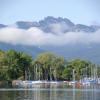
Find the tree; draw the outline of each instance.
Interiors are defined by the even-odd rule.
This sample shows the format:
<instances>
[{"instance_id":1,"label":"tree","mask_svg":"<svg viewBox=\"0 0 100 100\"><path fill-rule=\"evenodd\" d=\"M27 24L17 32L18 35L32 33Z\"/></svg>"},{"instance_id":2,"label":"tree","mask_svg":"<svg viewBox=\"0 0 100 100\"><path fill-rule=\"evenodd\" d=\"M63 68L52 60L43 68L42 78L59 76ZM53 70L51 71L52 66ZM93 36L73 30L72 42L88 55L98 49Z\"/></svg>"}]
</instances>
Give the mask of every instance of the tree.
<instances>
[{"instance_id":1,"label":"tree","mask_svg":"<svg viewBox=\"0 0 100 100\"><path fill-rule=\"evenodd\" d=\"M30 78L30 74L31 76L30 70L32 63L32 57L31 56L26 54L26 53L21 52L19 53L20 55L19 62L18 62L23 75L24 79L25 80L29 80Z\"/></svg>"},{"instance_id":2,"label":"tree","mask_svg":"<svg viewBox=\"0 0 100 100\"><path fill-rule=\"evenodd\" d=\"M8 78L7 72L8 70L8 66L5 66L5 61L4 63L5 56L5 52L1 50L0 51L0 80L7 80Z\"/></svg>"},{"instance_id":3,"label":"tree","mask_svg":"<svg viewBox=\"0 0 100 100\"><path fill-rule=\"evenodd\" d=\"M62 74L62 70L64 69L63 65L64 67L64 58L57 56L52 53L45 52L47 53L43 53L37 56L37 57L34 61L34 66L36 67L33 67L37 69L37 70L35 74L38 74L36 75L40 74L41 78L40 76L40 79L47 80L56 80L61 79Z\"/></svg>"},{"instance_id":4,"label":"tree","mask_svg":"<svg viewBox=\"0 0 100 100\"><path fill-rule=\"evenodd\" d=\"M75 76L76 80L79 80L82 76L84 74L88 76L90 75L90 64L92 64L88 61L77 59L74 60L69 62L67 66L69 68L71 68L71 73L74 68L75 72Z\"/></svg>"},{"instance_id":5,"label":"tree","mask_svg":"<svg viewBox=\"0 0 100 100\"><path fill-rule=\"evenodd\" d=\"M4 66L7 70L6 69L7 73L6 71L7 74L6 77L7 75L6 79L8 80L12 80L17 79L21 77L25 78L24 79L28 79L28 77L27 78L25 77L30 75L29 74L29 68L31 65L32 57L22 52L17 52L13 50L10 50L6 52L3 60L4 64Z\"/></svg>"},{"instance_id":6,"label":"tree","mask_svg":"<svg viewBox=\"0 0 100 100\"><path fill-rule=\"evenodd\" d=\"M29 55L23 52L18 52L14 50L10 50L5 52L1 50L0 51L0 80L13 80L17 79L30 80L28 79L35 80L69 80L67 81L73 80L73 70L75 70L75 79L78 80L79 80L84 77L94 77L96 75L100 76L100 68L96 65L91 63L91 62L85 60L77 59L66 62L64 58L48 52L40 54L34 59Z\"/></svg>"},{"instance_id":7,"label":"tree","mask_svg":"<svg viewBox=\"0 0 100 100\"><path fill-rule=\"evenodd\" d=\"M20 75L20 66L18 65L19 57L19 53L13 50L10 50L5 53L4 64L7 68L8 69L7 72L8 79L6 80L10 80L17 79Z\"/></svg>"}]
</instances>

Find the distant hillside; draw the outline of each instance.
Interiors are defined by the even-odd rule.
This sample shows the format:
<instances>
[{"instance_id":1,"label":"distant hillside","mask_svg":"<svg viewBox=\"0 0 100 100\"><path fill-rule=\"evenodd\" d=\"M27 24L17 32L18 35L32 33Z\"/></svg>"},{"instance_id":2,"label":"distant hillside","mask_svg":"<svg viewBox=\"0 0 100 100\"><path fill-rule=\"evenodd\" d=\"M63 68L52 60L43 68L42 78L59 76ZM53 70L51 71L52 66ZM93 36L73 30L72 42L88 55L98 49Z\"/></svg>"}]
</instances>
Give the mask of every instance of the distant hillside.
<instances>
[{"instance_id":1,"label":"distant hillside","mask_svg":"<svg viewBox=\"0 0 100 100\"><path fill-rule=\"evenodd\" d=\"M100 43L96 43L86 44L87 45L83 44L79 43L80 44L64 44L63 46L61 45L57 46L49 45L45 45L40 46L38 45L36 46L32 45L34 46L30 45L32 46L25 45L19 44L21 45L14 45L9 43L9 44L4 42L0 42L0 49L6 50L13 49L19 51L21 51L31 54L33 57L38 54L46 51L57 53L59 55L63 56L68 59L78 58L87 59L96 63L100 63ZM59 34L64 34L68 32L75 32L76 35L78 31L79 32L83 32L85 34L93 34L100 29L100 26L92 25L89 26L80 24L75 24L68 19L66 18L60 18L62 17L55 18L51 16L49 16L45 18L44 19L37 22L21 21L16 22L13 27L17 27L19 29L27 30L32 27L35 27L41 30L47 34L49 33L54 35L57 36L58 32L61 33ZM6 27L10 27L9 26L1 24L0 25L0 29L2 29ZM55 26L56 26L61 30L57 31L55 28ZM84 39L83 41L88 41ZM61 40L64 41L66 40ZM35 34L37 34L36 32Z\"/></svg>"},{"instance_id":2,"label":"distant hillside","mask_svg":"<svg viewBox=\"0 0 100 100\"><path fill-rule=\"evenodd\" d=\"M33 57L40 53L45 52L45 51L35 46L31 46L19 45L15 45L4 43L0 43L0 49L6 51L12 49L17 51L21 51L29 54L33 56Z\"/></svg>"}]
</instances>

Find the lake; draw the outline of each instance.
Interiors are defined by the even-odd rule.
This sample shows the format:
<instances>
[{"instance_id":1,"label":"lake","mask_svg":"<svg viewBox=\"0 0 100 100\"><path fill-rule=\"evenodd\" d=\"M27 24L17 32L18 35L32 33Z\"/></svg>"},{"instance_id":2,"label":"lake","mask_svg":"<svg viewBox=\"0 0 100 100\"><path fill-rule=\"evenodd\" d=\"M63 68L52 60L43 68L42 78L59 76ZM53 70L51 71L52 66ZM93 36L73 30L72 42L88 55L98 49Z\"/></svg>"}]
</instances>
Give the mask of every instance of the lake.
<instances>
[{"instance_id":1,"label":"lake","mask_svg":"<svg viewBox=\"0 0 100 100\"><path fill-rule=\"evenodd\" d=\"M97 88L85 88L77 89L64 87L60 87L54 86L55 87L50 87L42 88L44 87L40 88L42 87L28 88L10 88L12 89L8 88L9 89L1 88L0 91L0 100L100 100L100 90Z\"/></svg>"}]
</instances>

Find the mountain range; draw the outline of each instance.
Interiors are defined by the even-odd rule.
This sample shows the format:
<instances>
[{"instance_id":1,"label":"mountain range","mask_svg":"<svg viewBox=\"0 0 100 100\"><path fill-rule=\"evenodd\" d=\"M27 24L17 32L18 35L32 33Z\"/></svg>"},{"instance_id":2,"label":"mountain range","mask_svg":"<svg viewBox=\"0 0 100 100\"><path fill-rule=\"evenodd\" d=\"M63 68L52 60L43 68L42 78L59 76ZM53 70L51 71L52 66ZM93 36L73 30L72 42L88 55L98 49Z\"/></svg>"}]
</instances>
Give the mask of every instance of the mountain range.
<instances>
[{"instance_id":1,"label":"mountain range","mask_svg":"<svg viewBox=\"0 0 100 100\"><path fill-rule=\"evenodd\" d=\"M76 25L68 19L66 18L62 18L60 17L56 18L49 16L45 18L43 19L45 20L41 20L38 22L29 22L25 21L27 22L23 21L20 21L16 22L16 24L18 27L19 28L24 29L28 29L32 27L37 27L41 29L45 32L49 33L49 32L53 33L51 27L52 29L51 25L54 24L60 24L63 28L63 30L61 31L66 32L72 32L70 31L75 32L80 32L78 31L88 32L94 32L99 29L100 29L100 26L93 25L89 26L80 24L76 24Z\"/></svg>"},{"instance_id":2,"label":"mountain range","mask_svg":"<svg viewBox=\"0 0 100 100\"><path fill-rule=\"evenodd\" d=\"M100 65L100 45L99 43L85 44L80 44L82 43L76 44L66 44L58 46L50 45L44 45L40 46L36 45L38 46L31 45L27 46L29 45L15 44L17 45L3 42L0 42L0 49L5 50L13 49L18 51L22 51L32 55L33 57L40 53L48 51L46 52L53 52L59 55L63 56L67 59L72 59L77 58L86 59L94 62L95 63L99 63ZM56 18L52 17L53 16L49 16L45 18L44 19L37 22L20 21L17 22L13 25L9 27L18 27L16 28L27 30L31 28L32 27L36 27L41 30L47 34L51 33L52 34L57 35L58 33L63 34L70 32L75 32L77 35L77 32L83 32L85 35L85 33L89 34L93 34L100 29L100 26L92 25L88 26L88 25L79 24L75 24L69 20L70 19L60 17ZM0 24L0 29L2 29L10 26L8 25L6 25ZM58 29L55 29L55 24L57 26L56 28ZM85 39L84 41L86 41Z\"/></svg>"}]
</instances>

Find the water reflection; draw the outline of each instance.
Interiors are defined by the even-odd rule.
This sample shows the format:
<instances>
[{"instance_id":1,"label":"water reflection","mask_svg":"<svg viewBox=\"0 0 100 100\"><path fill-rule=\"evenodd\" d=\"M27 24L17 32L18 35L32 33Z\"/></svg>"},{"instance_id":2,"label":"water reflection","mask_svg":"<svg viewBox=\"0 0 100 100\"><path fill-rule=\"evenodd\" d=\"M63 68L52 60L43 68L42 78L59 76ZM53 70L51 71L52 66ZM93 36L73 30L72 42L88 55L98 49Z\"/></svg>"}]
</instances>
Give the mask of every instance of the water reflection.
<instances>
[{"instance_id":1,"label":"water reflection","mask_svg":"<svg viewBox=\"0 0 100 100\"><path fill-rule=\"evenodd\" d=\"M42 86L42 88L40 87L39 86L32 89L0 89L0 100L100 100L100 89L99 91L98 87L93 86L91 89L84 87L86 88L76 89L71 88L73 89L71 89L67 87L63 86L61 87L55 86L57 85L53 86L51 84L51 86L43 88Z\"/></svg>"}]
</instances>

